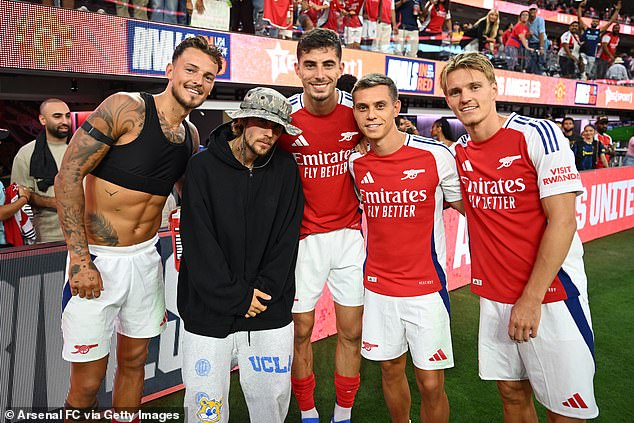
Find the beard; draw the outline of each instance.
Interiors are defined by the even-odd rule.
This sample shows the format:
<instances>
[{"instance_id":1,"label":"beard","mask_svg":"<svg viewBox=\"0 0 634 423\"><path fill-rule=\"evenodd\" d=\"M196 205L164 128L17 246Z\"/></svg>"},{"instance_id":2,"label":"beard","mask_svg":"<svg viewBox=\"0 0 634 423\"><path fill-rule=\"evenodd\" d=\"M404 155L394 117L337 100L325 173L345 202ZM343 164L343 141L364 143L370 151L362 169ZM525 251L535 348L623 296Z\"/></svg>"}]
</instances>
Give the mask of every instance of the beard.
<instances>
[{"instance_id":1,"label":"beard","mask_svg":"<svg viewBox=\"0 0 634 423\"><path fill-rule=\"evenodd\" d=\"M59 126L55 126L57 127L47 127L48 132L57 138L64 138L68 137L70 130L71 129L67 126L61 127Z\"/></svg>"},{"instance_id":2,"label":"beard","mask_svg":"<svg viewBox=\"0 0 634 423\"><path fill-rule=\"evenodd\" d=\"M312 100L313 100L317 102L323 102L327 100L331 97L332 93L332 91L320 93L316 93L312 90L311 89L308 93Z\"/></svg>"},{"instance_id":3,"label":"beard","mask_svg":"<svg viewBox=\"0 0 634 423\"><path fill-rule=\"evenodd\" d=\"M175 86L172 86L171 92L173 96L180 105L185 109L192 110L200 106L204 102L206 98L199 99L188 99L177 90Z\"/></svg>"},{"instance_id":4,"label":"beard","mask_svg":"<svg viewBox=\"0 0 634 423\"><path fill-rule=\"evenodd\" d=\"M260 157L264 156L270 152L272 146L269 146L269 147L265 149L261 148L256 148L255 146L256 142L261 141L256 139L252 141L250 140L246 140L245 136L244 143L245 145L248 150L256 156ZM267 141L263 141L261 142L265 142Z\"/></svg>"}]
</instances>

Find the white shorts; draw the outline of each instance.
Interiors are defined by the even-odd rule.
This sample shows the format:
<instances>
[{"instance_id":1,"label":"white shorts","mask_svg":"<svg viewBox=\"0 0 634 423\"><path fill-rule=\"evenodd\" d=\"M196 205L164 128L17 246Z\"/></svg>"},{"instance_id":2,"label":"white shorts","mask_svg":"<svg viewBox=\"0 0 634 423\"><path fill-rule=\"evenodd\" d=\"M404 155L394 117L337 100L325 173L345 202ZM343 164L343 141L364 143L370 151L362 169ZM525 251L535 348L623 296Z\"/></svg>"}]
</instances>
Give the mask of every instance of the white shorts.
<instances>
[{"instance_id":1,"label":"white shorts","mask_svg":"<svg viewBox=\"0 0 634 423\"><path fill-rule=\"evenodd\" d=\"M375 361L383 361L398 358L410 349L413 363L417 368L425 370L436 370L454 367L454 363L450 327L450 320L447 308L439 292L415 297L394 297L381 295L366 289L365 294L362 334L362 345L361 354L364 358Z\"/></svg>"},{"instance_id":2,"label":"white shorts","mask_svg":"<svg viewBox=\"0 0 634 423\"><path fill-rule=\"evenodd\" d=\"M350 45L354 43L360 43L362 36L362 27L344 27L344 43L346 46Z\"/></svg>"},{"instance_id":3,"label":"white shorts","mask_svg":"<svg viewBox=\"0 0 634 423\"><path fill-rule=\"evenodd\" d=\"M377 24L376 29L376 36L373 40L372 45L372 50L384 53L388 53L389 51L391 35L392 35L392 25L382 22Z\"/></svg>"},{"instance_id":4,"label":"white shorts","mask_svg":"<svg viewBox=\"0 0 634 423\"><path fill-rule=\"evenodd\" d=\"M407 55L409 57L417 57L418 47L419 41L418 37L419 35L417 30L405 30L399 29L398 35L395 39L395 54L403 55Z\"/></svg>"},{"instance_id":5,"label":"white shorts","mask_svg":"<svg viewBox=\"0 0 634 423\"><path fill-rule=\"evenodd\" d=\"M362 33L361 37L364 39L368 39L373 40L376 38L377 25L377 21L370 21L369 19L365 19L363 22L362 27Z\"/></svg>"},{"instance_id":6,"label":"white shorts","mask_svg":"<svg viewBox=\"0 0 634 423\"><path fill-rule=\"evenodd\" d=\"M212 422L225 423L230 421L229 406L230 372L237 365L239 366L240 382L248 408L251 422L284 423L290 403L291 391L290 379L293 348L293 324L291 323L281 328L234 333L224 338L215 338L203 336L184 331L182 346L182 374L185 391L184 405L188 416L187 422Z\"/></svg>"},{"instance_id":7,"label":"white shorts","mask_svg":"<svg viewBox=\"0 0 634 423\"><path fill-rule=\"evenodd\" d=\"M322 293L325 284L327 283L335 303L345 306L363 306L363 267L365 258L364 243L360 230L346 228L330 232L310 235L300 241L296 268L295 272L296 280L296 293L292 313L300 313L313 311Z\"/></svg>"},{"instance_id":8,"label":"white shorts","mask_svg":"<svg viewBox=\"0 0 634 423\"><path fill-rule=\"evenodd\" d=\"M539 402L552 412L565 416L581 419L589 419L598 416L598 409L594 395L593 382L595 364L593 355L594 343L588 302L586 298L580 296L569 300L543 304L537 337L523 343L516 343L509 338L508 325L513 305L495 302L484 298L480 298L479 353L479 371L481 379L490 380L514 381L528 379Z\"/></svg>"},{"instance_id":9,"label":"white shorts","mask_svg":"<svg viewBox=\"0 0 634 423\"><path fill-rule=\"evenodd\" d=\"M62 316L61 323L64 342L62 356L68 362L87 362L97 360L109 354L111 341L115 327L118 333L133 338L151 338L162 333L165 328L166 314L162 263L157 244L160 240L156 236L149 240L132 246L118 247L89 245L89 249L94 263L101 275L104 288L99 298L88 299L72 296L69 281L65 282L62 294ZM68 258L67 260L66 279L68 276Z\"/></svg>"}]
</instances>

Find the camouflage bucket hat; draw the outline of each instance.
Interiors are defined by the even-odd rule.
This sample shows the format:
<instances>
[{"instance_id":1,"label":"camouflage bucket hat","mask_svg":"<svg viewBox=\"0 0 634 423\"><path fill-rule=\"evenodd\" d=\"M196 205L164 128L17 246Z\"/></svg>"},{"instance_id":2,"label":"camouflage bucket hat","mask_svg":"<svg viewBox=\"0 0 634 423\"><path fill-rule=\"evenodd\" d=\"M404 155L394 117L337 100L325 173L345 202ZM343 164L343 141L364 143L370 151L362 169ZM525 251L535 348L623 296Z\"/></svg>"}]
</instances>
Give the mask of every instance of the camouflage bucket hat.
<instances>
[{"instance_id":1,"label":"camouflage bucket hat","mask_svg":"<svg viewBox=\"0 0 634 423\"><path fill-rule=\"evenodd\" d=\"M302 130L290 124L292 120L290 115L292 107L288 100L281 94L275 90L263 87L259 87L249 90L240 105L240 109L226 111L227 115L232 119L253 117L260 118L282 125L286 133L293 136L301 134Z\"/></svg>"}]
</instances>

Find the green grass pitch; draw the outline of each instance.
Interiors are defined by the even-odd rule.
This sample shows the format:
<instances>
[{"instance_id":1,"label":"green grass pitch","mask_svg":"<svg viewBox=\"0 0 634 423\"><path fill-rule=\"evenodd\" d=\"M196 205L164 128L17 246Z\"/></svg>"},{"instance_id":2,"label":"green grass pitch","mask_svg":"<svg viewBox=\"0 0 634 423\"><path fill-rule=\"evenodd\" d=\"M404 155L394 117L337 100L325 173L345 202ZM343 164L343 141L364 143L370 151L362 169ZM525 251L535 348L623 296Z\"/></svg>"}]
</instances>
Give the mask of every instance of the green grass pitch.
<instances>
[{"instance_id":1,"label":"green grass pitch","mask_svg":"<svg viewBox=\"0 0 634 423\"><path fill-rule=\"evenodd\" d=\"M634 392L634 345L631 340L634 318L634 228L584 244L585 260L594 333L597 364L595 389L601 415L592 422L611 423L629 423L634 421L634 402L631 398ZM450 423L486 423L503 421L501 405L494 382L479 380L477 370L477 347L478 301L466 286L450 293L452 314L452 334L456 367L446 371L446 387L451 409ZM380 369L376 363L362 360L361 385L354 408L352 422L389 422L389 416L383 400ZM330 421L335 396L333 382L335 337L314 343L314 356L317 385L315 400L323 422ZM230 414L232 423L249 423L248 412L241 392L237 375L231 377ZM407 369L412 395L411 422L419 422L419 398L410 361ZM182 406L183 391L151 402L147 407ZM286 422L300 422L299 412L293 397ZM540 422L547 422L544 408L537 404Z\"/></svg>"}]
</instances>

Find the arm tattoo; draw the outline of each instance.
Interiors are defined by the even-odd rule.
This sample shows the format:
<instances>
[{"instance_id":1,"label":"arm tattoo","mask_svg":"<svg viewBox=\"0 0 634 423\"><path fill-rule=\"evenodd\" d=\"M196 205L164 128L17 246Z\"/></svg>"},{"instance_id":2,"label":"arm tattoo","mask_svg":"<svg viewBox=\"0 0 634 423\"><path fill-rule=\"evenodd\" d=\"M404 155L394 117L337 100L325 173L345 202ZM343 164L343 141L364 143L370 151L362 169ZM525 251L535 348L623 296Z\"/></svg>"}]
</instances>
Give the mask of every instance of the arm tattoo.
<instances>
[{"instance_id":1,"label":"arm tattoo","mask_svg":"<svg viewBox=\"0 0 634 423\"><path fill-rule=\"evenodd\" d=\"M103 133L116 141L120 136L128 132L140 131L143 125L145 117L145 105L143 101L133 100L127 96L122 100L102 104L91 116L91 120L96 119L100 119L104 121L108 129Z\"/></svg>"},{"instance_id":2,"label":"arm tattoo","mask_svg":"<svg viewBox=\"0 0 634 423\"><path fill-rule=\"evenodd\" d=\"M98 240L100 245L114 246L118 246L118 235L110 222L100 213L91 213L88 217L88 225L91 230L92 235Z\"/></svg>"},{"instance_id":3,"label":"arm tattoo","mask_svg":"<svg viewBox=\"0 0 634 423\"><path fill-rule=\"evenodd\" d=\"M85 211L85 200L82 182L84 177L96 167L107 153L110 147L94 139L84 131L79 130L73 137L65 156L56 179L55 189L58 205L58 211L68 247L71 257L78 258L85 265L90 263L86 232ZM123 134L135 130L143 125L145 113L145 104L140 98L122 94L117 94L104 101L88 119L92 125L97 127L105 135L117 141ZM111 224L102 216L89 216L88 228L94 232L95 237L106 245L118 245L118 237Z\"/></svg>"}]
</instances>

